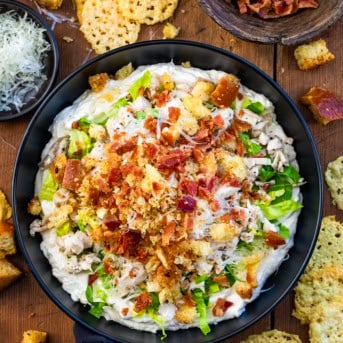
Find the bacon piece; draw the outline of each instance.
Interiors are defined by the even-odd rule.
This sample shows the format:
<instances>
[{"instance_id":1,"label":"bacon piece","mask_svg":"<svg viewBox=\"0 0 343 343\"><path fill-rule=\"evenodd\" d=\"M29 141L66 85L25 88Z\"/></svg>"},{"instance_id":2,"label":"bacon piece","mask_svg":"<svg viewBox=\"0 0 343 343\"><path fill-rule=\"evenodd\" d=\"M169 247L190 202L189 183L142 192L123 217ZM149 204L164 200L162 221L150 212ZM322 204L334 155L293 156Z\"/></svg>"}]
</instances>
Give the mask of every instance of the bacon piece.
<instances>
[{"instance_id":1,"label":"bacon piece","mask_svg":"<svg viewBox=\"0 0 343 343\"><path fill-rule=\"evenodd\" d=\"M134 308L135 312L139 313L140 312L144 310L151 304L153 300L151 296L147 293L149 292L143 292L136 298L135 299L135 303Z\"/></svg>"},{"instance_id":2,"label":"bacon piece","mask_svg":"<svg viewBox=\"0 0 343 343\"><path fill-rule=\"evenodd\" d=\"M239 156L244 156L246 152L246 151L245 147L243 143L239 138L236 143L236 151Z\"/></svg>"},{"instance_id":3,"label":"bacon piece","mask_svg":"<svg viewBox=\"0 0 343 343\"><path fill-rule=\"evenodd\" d=\"M211 93L210 98L213 103L220 108L229 107L233 102L236 98L239 88L239 81L235 76L230 74L225 76L220 79L214 91Z\"/></svg>"},{"instance_id":4,"label":"bacon piece","mask_svg":"<svg viewBox=\"0 0 343 343\"><path fill-rule=\"evenodd\" d=\"M161 107L165 105L170 99L169 92L168 90L165 90L160 93L155 93L153 96L154 99L156 99L156 105L157 107Z\"/></svg>"},{"instance_id":5,"label":"bacon piece","mask_svg":"<svg viewBox=\"0 0 343 343\"><path fill-rule=\"evenodd\" d=\"M305 95L300 98L301 102L309 106L313 114L315 119L322 124L325 125L334 120L343 119L343 101L337 98L336 94L325 88L321 87L312 87Z\"/></svg>"},{"instance_id":6,"label":"bacon piece","mask_svg":"<svg viewBox=\"0 0 343 343\"><path fill-rule=\"evenodd\" d=\"M130 229L126 229L122 234L121 241L121 245L118 250L121 252L122 250L122 254L126 254L130 256L136 256L137 252L137 249L142 237L141 236L141 232L138 230Z\"/></svg>"},{"instance_id":7,"label":"bacon piece","mask_svg":"<svg viewBox=\"0 0 343 343\"><path fill-rule=\"evenodd\" d=\"M277 16L283 16L291 14L297 11L298 9L297 2L296 2L292 0L274 0L273 5L274 10ZM251 8L250 5L249 8Z\"/></svg>"},{"instance_id":8,"label":"bacon piece","mask_svg":"<svg viewBox=\"0 0 343 343\"><path fill-rule=\"evenodd\" d=\"M192 196L196 196L198 187L197 183L191 180L185 179L179 183L181 191L188 194Z\"/></svg>"},{"instance_id":9,"label":"bacon piece","mask_svg":"<svg viewBox=\"0 0 343 343\"><path fill-rule=\"evenodd\" d=\"M109 172L108 178L108 182L110 186L112 186L121 181L122 177L122 175L120 169L121 168L111 168Z\"/></svg>"},{"instance_id":10,"label":"bacon piece","mask_svg":"<svg viewBox=\"0 0 343 343\"><path fill-rule=\"evenodd\" d=\"M160 158L158 166L158 169L163 170L173 170L177 167L181 165L190 157L191 153L191 152L186 150L180 149L175 149L170 151L165 155Z\"/></svg>"},{"instance_id":11,"label":"bacon piece","mask_svg":"<svg viewBox=\"0 0 343 343\"><path fill-rule=\"evenodd\" d=\"M81 183L81 161L77 159L68 159L66 165L65 169L62 183L62 187L72 191L76 191L79 187Z\"/></svg>"},{"instance_id":12,"label":"bacon piece","mask_svg":"<svg viewBox=\"0 0 343 343\"><path fill-rule=\"evenodd\" d=\"M113 231L119 228L122 223L122 222L115 217L107 217L104 219L104 223L107 228L111 231Z\"/></svg>"},{"instance_id":13,"label":"bacon piece","mask_svg":"<svg viewBox=\"0 0 343 343\"><path fill-rule=\"evenodd\" d=\"M193 158L197 161L196 162L200 163L202 162L204 158L204 154L201 149L197 148L193 148L192 153Z\"/></svg>"},{"instance_id":14,"label":"bacon piece","mask_svg":"<svg viewBox=\"0 0 343 343\"><path fill-rule=\"evenodd\" d=\"M148 116L146 120L145 119L144 128L145 128L150 131L150 132L155 134L156 132L157 123L157 119L152 117Z\"/></svg>"},{"instance_id":15,"label":"bacon piece","mask_svg":"<svg viewBox=\"0 0 343 343\"><path fill-rule=\"evenodd\" d=\"M223 274L213 277L213 281L217 282L220 286L225 287L229 287L230 285L230 284L227 278L224 274Z\"/></svg>"},{"instance_id":16,"label":"bacon piece","mask_svg":"<svg viewBox=\"0 0 343 343\"><path fill-rule=\"evenodd\" d=\"M216 125L219 128L223 128L225 124L223 117L219 114L217 115L213 118L213 122L215 126Z\"/></svg>"},{"instance_id":17,"label":"bacon piece","mask_svg":"<svg viewBox=\"0 0 343 343\"><path fill-rule=\"evenodd\" d=\"M177 209L183 212L192 212L195 210L197 202L196 201L194 198L188 195L183 195L178 201L177 205Z\"/></svg>"},{"instance_id":18,"label":"bacon piece","mask_svg":"<svg viewBox=\"0 0 343 343\"><path fill-rule=\"evenodd\" d=\"M120 143L116 142L112 144L111 149L112 152L116 152L117 154L121 155L127 152L131 151L136 147L137 143L138 137L132 137L130 139Z\"/></svg>"},{"instance_id":19,"label":"bacon piece","mask_svg":"<svg viewBox=\"0 0 343 343\"><path fill-rule=\"evenodd\" d=\"M96 183L98 188L101 192L107 194L105 193L110 193L111 191L111 189L108 183L106 182L101 178L97 178L96 181Z\"/></svg>"},{"instance_id":20,"label":"bacon piece","mask_svg":"<svg viewBox=\"0 0 343 343\"><path fill-rule=\"evenodd\" d=\"M282 236L275 232L271 231L270 231L265 234L265 241L267 245L275 249L279 247L277 246L283 245L285 244L285 240Z\"/></svg>"},{"instance_id":21,"label":"bacon piece","mask_svg":"<svg viewBox=\"0 0 343 343\"><path fill-rule=\"evenodd\" d=\"M186 213L183 220L183 228L187 230L185 231L190 231L194 226L194 214L192 213Z\"/></svg>"},{"instance_id":22,"label":"bacon piece","mask_svg":"<svg viewBox=\"0 0 343 343\"><path fill-rule=\"evenodd\" d=\"M125 307L126 308L122 308L121 312L123 316L126 316L128 314L129 308Z\"/></svg>"},{"instance_id":23,"label":"bacon piece","mask_svg":"<svg viewBox=\"0 0 343 343\"><path fill-rule=\"evenodd\" d=\"M230 128L230 131L233 131L234 134L237 138L239 135L239 133L244 132L245 132L249 131L252 127L250 123L243 121L242 121L238 119L234 119L234 120Z\"/></svg>"},{"instance_id":24,"label":"bacon piece","mask_svg":"<svg viewBox=\"0 0 343 343\"><path fill-rule=\"evenodd\" d=\"M168 222L167 222L163 229L162 236L162 246L168 246L171 239L175 232L176 226L176 222L172 221Z\"/></svg>"},{"instance_id":25,"label":"bacon piece","mask_svg":"<svg viewBox=\"0 0 343 343\"><path fill-rule=\"evenodd\" d=\"M169 107L168 109L168 113L169 121L172 123L176 123L177 121L180 116L180 108L176 107Z\"/></svg>"},{"instance_id":26,"label":"bacon piece","mask_svg":"<svg viewBox=\"0 0 343 343\"><path fill-rule=\"evenodd\" d=\"M88 280L88 285L90 285L90 286L98 279L98 275L96 274L90 274Z\"/></svg>"},{"instance_id":27,"label":"bacon piece","mask_svg":"<svg viewBox=\"0 0 343 343\"><path fill-rule=\"evenodd\" d=\"M194 140L198 142L205 141L205 142L209 142L211 139L210 134L210 130L206 128L207 129L200 129L196 134L194 137Z\"/></svg>"},{"instance_id":28,"label":"bacon piece","mask_svg":"<svg viewBox=\"0 0 343 343\"><path fill-rule=\"evenodd\" d=\"M233 303L223 298L218 298L215 305L212 310L213 315L217 317L222 317L225 313L229 307L233 305Z\"/></svg>"},{"instance_id":29,"label":"bacon piece","mask_svg":"<svg viewBox=\"0 0 343 343\"><path fill-rule=\"evenodd\" d=\"M152 143L147 143L145 147L145 152L149 160L149 161L154 160L157 154L159 149L158 146Z\"/></svg>"}]
</instances>

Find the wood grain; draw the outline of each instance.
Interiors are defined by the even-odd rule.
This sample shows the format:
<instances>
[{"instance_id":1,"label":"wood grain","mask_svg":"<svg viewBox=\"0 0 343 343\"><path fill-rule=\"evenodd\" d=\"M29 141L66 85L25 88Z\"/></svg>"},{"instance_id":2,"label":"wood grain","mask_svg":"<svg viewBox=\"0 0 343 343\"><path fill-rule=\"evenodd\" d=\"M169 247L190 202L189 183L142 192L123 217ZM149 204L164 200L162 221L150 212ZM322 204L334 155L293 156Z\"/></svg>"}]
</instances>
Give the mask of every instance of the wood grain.
<instances>
[{"instance_id":1,"label":"wood grain","mask_svg":"<svg viewBox=\"0 0 343 343\"><path fill-rule=\"evenodd\" d=\"M292 57L292 49L284 48L278 48L277 53L273 46L250 43L242 41L234 37L219 26L209 17L204 13L195 0L181 0L178 8L171 22L176 26L182 28L178 39L187 39L212 44L229 50L251 61L272 76L275 72L279 81L295 99L314 82L325 83L342 95L343 88L340 84L342 77L342 49L339 45L342 35L342 21L334 26L327 35L329 45L336 54L337 60L333 63L311 73L305 74L297 70ZM9 343L19 342L23 331L29 329L40 329L48 332L50 337L49 343L74 342L72 330L73 323L71 319L60 310L48 297L42 290L30 272L22 256L18 253L12 260L24 271L23 277L15 284L0 294L0 342ZM79 31L68 24L56 24L55 30L61 54L61 60L58 80L60 81L87 60L95 55L91 53L88 45ZM17 150L30 118L28 117L0 124L0 186L10 198L12 172ZM274 315L267 315L253 326L226 342L238 343L250 333L257 333L275 326L279 328L288 328L304 337L306 336L306 328L299 325L289 315L292 304L291 298L287 297L285 301L279 305ZM309 122L319 144L323 165L336 156L343 149L340 136L343 132L342 123L333 124L327 128L319 128L317 124L313 122L309 113L304 108L304 115ZM138 40L148 40L162 38L163 23L151 27L143 26ZM70 0L65 0L62 9L57 12L70 17L75 15L72 5ZM334 213L334 209L331 205L326 193L326 213ZM64 35L74 39L73 43L68 43L63 40ZM33 3L29 0L20 1L34 7ZM336 82L334 75L340 73ZM277 63L274 67L275 56Z\"/></svg>"}]
</instances>

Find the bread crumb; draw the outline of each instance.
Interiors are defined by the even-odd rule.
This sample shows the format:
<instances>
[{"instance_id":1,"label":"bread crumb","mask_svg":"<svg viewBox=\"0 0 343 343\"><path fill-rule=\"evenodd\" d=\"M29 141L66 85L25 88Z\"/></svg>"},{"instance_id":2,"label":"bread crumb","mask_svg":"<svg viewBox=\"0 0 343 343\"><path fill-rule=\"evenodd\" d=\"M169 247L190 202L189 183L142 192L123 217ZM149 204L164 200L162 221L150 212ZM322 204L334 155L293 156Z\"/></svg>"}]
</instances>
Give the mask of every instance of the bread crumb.
<instances>
[{"instance_id":1,"label":"bread crumb","mask_svg":"<svg viewBox=\"0 0 343 343\"><path fill-rule=\"evenodd\" d=\"M68 36L63 36L63 40L67 42L68 43L70 43L74 41L74 39Z\"/></svg>"},{"instance_id":2,"label":"bread crumb","mask_svg":"<svg viewBox=\"0 0 343 343\"><path fill-rule=\"evenodd\" d=\"M180 32L180 28L177 28L172 24L168 22L169 23L166 23L163 29L163 38L166 39L172 39L176 37L179 33Z\"/></svg>"}]
</instances>

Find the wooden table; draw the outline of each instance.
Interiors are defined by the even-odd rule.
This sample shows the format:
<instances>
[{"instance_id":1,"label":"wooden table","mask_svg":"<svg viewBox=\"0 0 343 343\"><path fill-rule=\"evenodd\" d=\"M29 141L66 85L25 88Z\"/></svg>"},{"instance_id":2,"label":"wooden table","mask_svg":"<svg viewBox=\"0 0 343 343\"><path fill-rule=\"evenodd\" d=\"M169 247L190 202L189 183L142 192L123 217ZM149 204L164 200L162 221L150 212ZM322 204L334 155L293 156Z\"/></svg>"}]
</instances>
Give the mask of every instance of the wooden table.
<instances>
[{"instance_id":1,"label":"wooden table","mask_svg":"<svg viewBox=\"0 0 343 343\"><path fill-rule=\"evenodd\" d=\"M182 28L178 38L203 42L227 49L251 61L274 78L291 96L299 106L315 138L319 151L323 169L328 162L343 154L343 120L334 122L324 128L314 121L309 111L298 102L299 97L313 85L323 85L335 91L343 98L343 19L321 36L327 41L330 50L336 55L336 60L313 71L303 72L297 69L293 53L294 47L288 47L256 44L239 40L221 28L203 12L195 0L181 0L172 21L174 25ZM64 343L75 342L72 331L73 321L54 304L41 289L28 268L19 252L12 260L23 270L23 276L20 280L0 294L0 341L4 343L19 342L23 331L29 329L45 330L49 333L50 343ZM91 57L89 47L80 32L66 23L56 25L55 32L59 44L61 57L58 82L86 60ZM17 149L31 116L23 118L0 124L0 159L1 163L0 186L10 198L12 171ZM290 293L273 311L244 332L224 342L239 342L248 335L275 328L298 334L304 342L308 341L307 327L291 316L293 304L293 297ZM143 26L139 39L141 41L161 38L163 23L151 27ZM343 215L332 205L326 186L324 215L336 214L338 219L343 220ZM70 0L65 0L60 12L70 17L75 15ZM75 42L69 43L63 40L63 36L71 36ZM22 2L34 7L30 0L21 0Z\"/></svg>"}]
</instances>

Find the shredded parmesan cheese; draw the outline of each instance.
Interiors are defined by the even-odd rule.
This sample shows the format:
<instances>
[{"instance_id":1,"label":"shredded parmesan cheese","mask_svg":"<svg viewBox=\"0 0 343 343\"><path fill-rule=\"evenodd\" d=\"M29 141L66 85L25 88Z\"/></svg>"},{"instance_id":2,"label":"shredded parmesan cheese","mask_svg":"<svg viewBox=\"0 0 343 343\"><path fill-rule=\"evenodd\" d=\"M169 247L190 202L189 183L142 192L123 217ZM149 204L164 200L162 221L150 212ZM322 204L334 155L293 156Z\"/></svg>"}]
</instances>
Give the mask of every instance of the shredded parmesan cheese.
<instances>
[{"instance_id":1,"label":"shredded parmesan cheese","mask_svg":"<svg viewBox=\"0 0 343 343\"><path fill-rule=\"evenodd\" d=\"M22 17L18 16L14 10L0 14L0 107L0 111L8 111L15 110L19 112L22 106L30 100L37 92L46 78L43 72L44 67L43 60L46 53L51 47L44 37L45 30L39 26L25 15Z\"/></svg>"}]
</instances>

